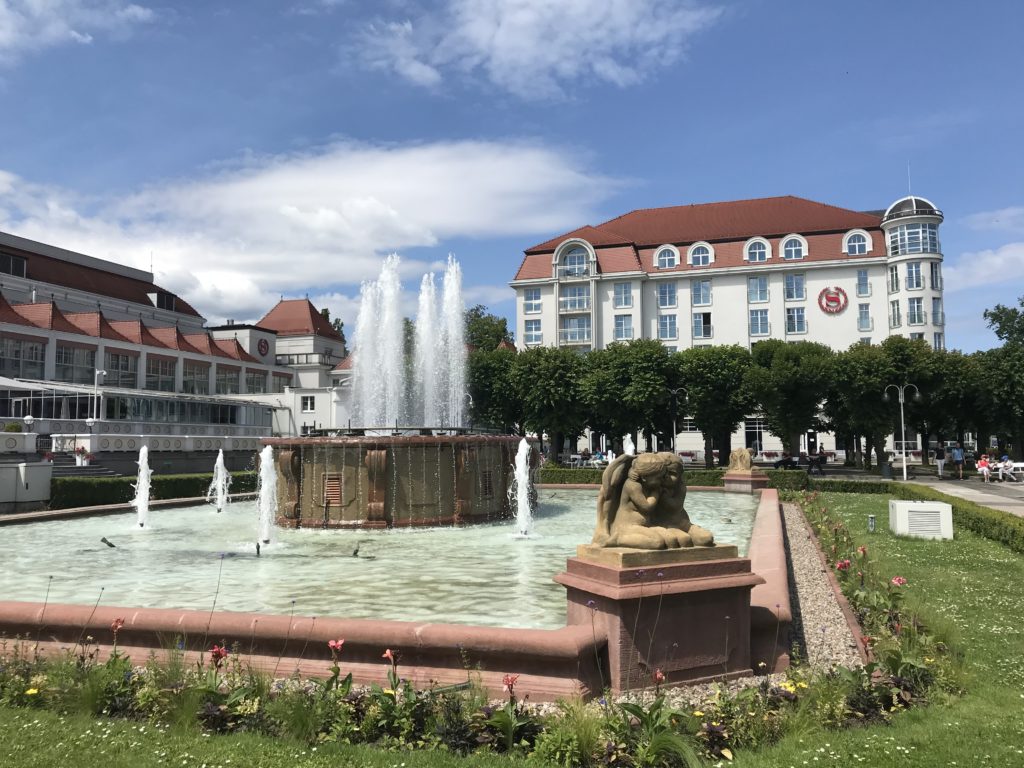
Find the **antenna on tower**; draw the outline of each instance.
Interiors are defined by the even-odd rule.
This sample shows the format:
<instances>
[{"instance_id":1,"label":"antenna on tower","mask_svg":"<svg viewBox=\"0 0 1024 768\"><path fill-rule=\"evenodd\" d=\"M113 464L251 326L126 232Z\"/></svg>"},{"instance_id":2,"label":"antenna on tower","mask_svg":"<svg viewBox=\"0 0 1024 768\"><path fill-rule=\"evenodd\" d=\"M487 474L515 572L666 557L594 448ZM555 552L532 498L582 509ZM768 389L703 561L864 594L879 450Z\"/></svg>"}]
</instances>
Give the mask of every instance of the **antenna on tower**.
<instances>
[{"instance_id":1,"label":"antenna on tower","mask_svg":"<svg viewBox=\"0 0 1024 768\"><path fill-rule=\"evenodd\" d=\"M908 158L907 165L907 173L908 191L908 195L912 195L911 182L911 162Z\"/></svg>"},{"instance_id":2,"label":"antenna on tower","mask_svg":"<svg viewBox=\"0 0 1024 768\"><path fill-rule=\"evenodd\" d=\"M150 272L153 273L153 252L151 249L150 258Z\"/></svg>"}]
</instances>

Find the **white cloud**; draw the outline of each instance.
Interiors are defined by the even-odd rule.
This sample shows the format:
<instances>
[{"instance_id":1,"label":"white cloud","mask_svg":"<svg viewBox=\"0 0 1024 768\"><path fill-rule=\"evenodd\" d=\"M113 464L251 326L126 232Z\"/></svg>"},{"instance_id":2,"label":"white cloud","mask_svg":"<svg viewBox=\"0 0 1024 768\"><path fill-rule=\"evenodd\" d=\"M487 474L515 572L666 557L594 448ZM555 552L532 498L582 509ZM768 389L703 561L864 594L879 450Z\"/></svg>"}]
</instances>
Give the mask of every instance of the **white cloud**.
<instances>
[{"instance_id":1,"label":"white cloud","mask_svg":"<svg viewBox=\"0 0 1024 768\"><path fill-rule=\"evenodd\" d=\"M943 268L945 293L952 293L988 285L1003 285L1009 282L1019 281L1019 276L1024 273L1024 242L1012 242L997 248L961 254L955 265L947 265Z\"/></svg>"},{"instance_id":2,"label":"white cloud","mask_svg":"<svg viewBox=\"0 0 1024 768\"><path fill-rule=\"evenodd\" d=\"M70 43L91 44L96 32L118 36L127 34L137 25L150 22L156 17L152 10L123 0L0 0L0 64L13 62L26 53L46 48Z\"/></svg>"},{"instance_id":3,"label":"white cloud","mask_svg":"<svg viewBox=\"0 0 1024 768\"><path fill-rule=\"evenodd\" d=\"M378 22L366 28L357 47L362 62L370 67L390 70L419 86L436 86L451 73L479 77L522 98L559 98L577 84L600 81L623 87L635 84L657 69L673 64L682 56L691 37L713 24L721 15L722 9L675 0L544 0L446 0L440 12L424 12L399 22Z\"/></svg>"},{"instance_id":4,"label":"white cloud","mask_svg":"<svg viewBox=\"0 0 1024 768\"><path fill-rule=\"evenodd\" d=\"M973 214L967 217L967 222L970 227L976 230L991 231L1004 231L1018 233L1024 233L1024 206L1016 206Z\"/></svg>"},{"instance_id":5,"label":"white cloud","mask_svg":"<svg viewBox=\"0 0 1024 768\"><path fill-rule=\"evenodd\" d=\"M347 322L354 320L353 299L337 287L350 285L355 296L360 282L377 276L381 254L435 244L450 239L550 234L591 219L595 204L619 187L616 183L586 171L574 156L533 144L466 141L394 146L336 143L311 152L254 159L200 178L165 182L116 199L84 200L69 191L35 184L0 170L0 230L148 270L151 257L158 284L179 293L212 321L258 319L280 296L307 293L329 297L326 306ZM415 282L432 265L404 259L406 281ZM467 265L474 256L468 252L455 255Z\"/></svg>"}]
</instances>

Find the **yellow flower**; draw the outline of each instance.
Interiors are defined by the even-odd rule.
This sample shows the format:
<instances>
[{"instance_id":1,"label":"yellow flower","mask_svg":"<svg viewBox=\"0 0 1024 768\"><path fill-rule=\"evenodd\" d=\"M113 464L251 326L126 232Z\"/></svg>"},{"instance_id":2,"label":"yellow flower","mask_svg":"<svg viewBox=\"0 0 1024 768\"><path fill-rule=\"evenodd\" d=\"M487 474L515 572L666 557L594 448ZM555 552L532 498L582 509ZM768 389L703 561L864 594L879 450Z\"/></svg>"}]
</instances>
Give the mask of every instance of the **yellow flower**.
<instances>
[{"instance_id":1,"label":"yellow flower","mask_svg":"<svg viewBox=\"0 0 1024 768\"><path fill-rule=\"evenodd\" d=\"M30 688L25 691L26 696L27 695L35 695L39 693L38 689L36 688Z\"/></svg>"},{"instance_id":2,"label":"yellow flower","mask_svg":"<svg viewBox=\"0 0 1024 768\"><path fill-rule=\"evenodd\" d=\"M927 664L933 663L934 661L934 659L929 657L925 657L923 661Z\"/></svg>"},{"instance_id":3,"label":"yellow flower","mask_svg":"<svg viewBox=\"0 0 1024 768\"><path fill-rule=\"evenodd\" d=\"M697 717L701 717L704 715L704 711L697 710L693 712L693 715Z\"/></svg>"},{"instance_id":4,"label":"yellow flower","mask_svg":"<svg viewBox=\"0 0 1024 768\"><path fill-rule=\"evenodd\" d=\"M800 688L807 688L809 687L807 683L802 681L801 681L797 683L797 687Z\"/></svg>"}]
</instances>

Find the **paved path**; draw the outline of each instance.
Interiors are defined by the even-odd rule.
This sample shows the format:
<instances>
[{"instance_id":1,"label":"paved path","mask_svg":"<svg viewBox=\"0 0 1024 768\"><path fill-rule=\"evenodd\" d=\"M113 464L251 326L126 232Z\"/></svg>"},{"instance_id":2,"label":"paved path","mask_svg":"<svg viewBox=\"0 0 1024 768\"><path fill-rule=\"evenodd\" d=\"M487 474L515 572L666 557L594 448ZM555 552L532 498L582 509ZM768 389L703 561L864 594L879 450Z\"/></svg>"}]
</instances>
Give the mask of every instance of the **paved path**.
<instances>
[{"instance_id":1,"label":"paved path","mask_svg":"<svg viewBox=\"0 0 1024 768\"><path fill-rule=\"evenodd\" d=\"M987 507L1007 512L1019 517L1024 517L1024 482L994 482L984 483L980 478L972 477L964 481L949 479L940 480L936 478L924 479L915 479L910 482L929 487L949 495L965 499Z\"/></svg>"}]
</instances>

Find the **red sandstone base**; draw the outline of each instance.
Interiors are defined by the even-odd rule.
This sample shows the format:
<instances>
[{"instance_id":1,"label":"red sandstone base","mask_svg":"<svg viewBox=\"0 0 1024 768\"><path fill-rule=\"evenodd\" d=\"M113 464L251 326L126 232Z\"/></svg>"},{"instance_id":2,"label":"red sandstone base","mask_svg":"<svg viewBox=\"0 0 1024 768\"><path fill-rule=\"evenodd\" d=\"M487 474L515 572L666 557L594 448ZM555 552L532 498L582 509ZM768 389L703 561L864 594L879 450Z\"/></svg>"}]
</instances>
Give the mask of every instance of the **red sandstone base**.
<instances>
[{"instance_id":1,"label":"red sandstone base","mask_svg":"<svg viewBox=\"0 0 1024 768\"><path fill-rule=\"evenodd\" d=\"M751 675L750 638L750 590L765 581L750 570L750 560L743 558L686 563L655 568L618 568L570 557L566 571L555 578L567 588L567 624L591 626L596 637L607 637L608 684L614 693L652 685L653 671L661 669L668 684Z\"/></svg>"},{"instance_id":2,"label":"red sandstone base","mask_svg":"<svg viewBox=\"0 0 1024 768\"><path fill-rule=\"evenodd\" d=\"M768 476L759 471L752 471L732 470L726 472L724 476L724 481L726 492L747 493L752 493L766 489L768 485Z\"/></svg>"}]
</instances>

